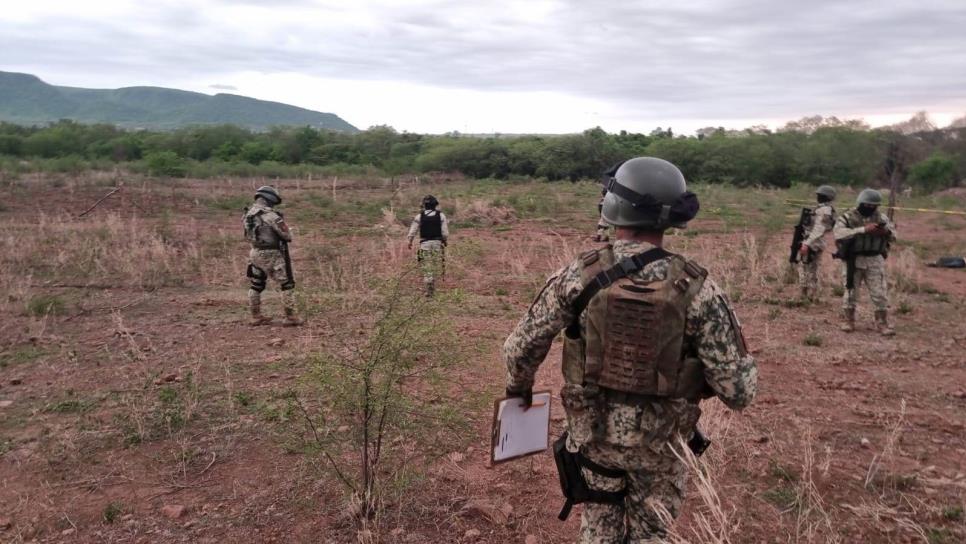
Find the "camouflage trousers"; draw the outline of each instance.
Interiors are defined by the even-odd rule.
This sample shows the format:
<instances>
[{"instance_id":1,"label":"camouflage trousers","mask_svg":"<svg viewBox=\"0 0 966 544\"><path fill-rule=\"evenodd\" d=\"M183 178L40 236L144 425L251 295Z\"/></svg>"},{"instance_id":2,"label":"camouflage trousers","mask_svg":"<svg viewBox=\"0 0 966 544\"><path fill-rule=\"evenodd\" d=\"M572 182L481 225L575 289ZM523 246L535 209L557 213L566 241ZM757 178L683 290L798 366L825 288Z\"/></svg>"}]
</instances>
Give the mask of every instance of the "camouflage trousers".
<instances>
[{"instance_id":1,"label":"camouflage trousers","mask_svg":"<svg viewBox=\"0 0 966 544\"><path fill-rule=\"evenodd\" d=\"M583 474L590 488L601 491L619 491L626 488L627 494L622 504L606 504L586 503L584 506L578 544L630 544L662 542L667 530L654 510L655 506L663 507L673 517L677 517L684 498L687 475L685 465L674 455L669 446L659 453L645 447L631 449L607 444L589 444L584 446L584 454L593 461L603 466L626 470L624 478L611 478L596 474L583 467Z\"/></svg>"},{"instance_id":2,"label":"camouflage trousers","mask_svg":"<svg viewBox=\"0 0 966 544\"><path fill-rule=\"evenodd\" d=\"M801 260L799 264L799 281L801 288L803 298L812 301L817 301L819 298L819 277L818 272L822 255L822 251L811 253L810 258Z\"/></svg>"},{"instance_id":3,"label":"camouflage trousers","mask_svg":"<svg viewBox=\"0 0 966 544\"><path fill-rule=\"evenodd\" d=\"M279 250L271 249L252 249L249 256L249 265L255 269L248 272L251 286L248 292L249 306L253 314L261 312L261 291L266 287L269 280L275 284L280 289L283 306L288 313L295 309L294 289L282 289L283 285L287 283L289 279L285 267L284 257ZM252 272L258 277L251 277Z\"/></svg>"},{"instance_id":4,"label":"camouflage trousers","mask_svg":"<svg viewBox=\"0 0 966 544\"><path fill-rule=\"evenodd\" d=\"M445 272L445 250L442 242L434 240L421 242L417 254L417 261L423 276L423 280L427 287L434 286L436 278L442 276Z\"/></svg>"},{"instance_id":5,"label":"camouflage trousers","mask_svg":"<svg viewBox=\"0 0 966 544\"><path fill-rule=\"evenodd\" d=\"M875 310L880 311L887 311L889 306L887 279L885 268L885 260L881 257L866 258L858 257L854 274L853 289L846 289L843 298L843 308L847 310L854 310L859 297L858 289L864 284L867 288ZM847 269L843 266L843 285L846 281Z\"/></svg>"}]
</instances>

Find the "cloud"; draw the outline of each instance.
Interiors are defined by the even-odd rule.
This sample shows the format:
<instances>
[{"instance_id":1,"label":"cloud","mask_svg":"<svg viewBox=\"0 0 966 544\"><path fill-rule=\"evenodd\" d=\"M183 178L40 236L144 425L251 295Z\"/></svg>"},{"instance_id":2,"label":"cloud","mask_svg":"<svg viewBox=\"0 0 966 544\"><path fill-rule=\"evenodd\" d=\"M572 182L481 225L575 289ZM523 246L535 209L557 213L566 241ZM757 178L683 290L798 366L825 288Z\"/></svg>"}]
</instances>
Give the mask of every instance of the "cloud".
<instances>
[{"instance_id":1,"label":"cloud","mask_svg":"<svg viewBox=\"0 0 966 544\"><path fill-rule=\"evenodd\" d=\"M601 2L531 0L462 3L427 0L400 5L389 0L350 3L331 1L157 1L147 6L117 1L89 16L80 11L64 14L56 3L37 0L24 13L0 14L0 69L16 66L53 80L81 78L154 84L215 78L225 82L238 73L299 74L322 81L389 82L438 89L503 95L553 93L596 104L603 103L630 123L642 120L789 118L810 114L886 113L943 107L966 109L966 32L966 4L957 0L897 0L893 2L818 0L804 4L755 0L681 2L625 1Z\"/></svg>"},{"instance_id":2,"label":"cloud","mask_svg":"<svg viewBox=\"0 0 966 544\"><path fill-rule=\"evenodd\" d=\"M232 85L216 83L209 85L209 88L219 90L238 91L238 87Z\"/></svg>"}]
</instances>

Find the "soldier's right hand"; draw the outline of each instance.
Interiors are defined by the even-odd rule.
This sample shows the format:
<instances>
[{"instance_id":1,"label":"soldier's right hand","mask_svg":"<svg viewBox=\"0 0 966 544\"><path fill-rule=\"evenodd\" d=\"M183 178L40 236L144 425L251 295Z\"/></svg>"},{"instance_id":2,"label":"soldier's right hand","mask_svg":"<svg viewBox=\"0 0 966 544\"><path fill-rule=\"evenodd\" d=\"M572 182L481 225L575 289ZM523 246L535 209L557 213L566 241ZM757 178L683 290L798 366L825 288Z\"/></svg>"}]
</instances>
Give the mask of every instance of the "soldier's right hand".
<instances>
[{"instance_id":1,"label":"soldier's right hand","mask_svg":"<svg viewBox=\"0 0 966 544\"><path fill-rule=\"evenodd\" d=\"M516 391L508 387L506 390L506 398L522 398L525 408L525 410L530 408L532 405L532 389L528 389L521 391Z\"/></svg>"},{"instance_id":2,"label":"soldier's right hand","mask_svg":"<svg viewBox=\"0 0 966 544\"><path fill-rule=\"evenodd\" d=\"M865 233L870 233L870 234L877 230L880 227L876 224L868 224L864 226Z\"/></svg>"}]
</instances>

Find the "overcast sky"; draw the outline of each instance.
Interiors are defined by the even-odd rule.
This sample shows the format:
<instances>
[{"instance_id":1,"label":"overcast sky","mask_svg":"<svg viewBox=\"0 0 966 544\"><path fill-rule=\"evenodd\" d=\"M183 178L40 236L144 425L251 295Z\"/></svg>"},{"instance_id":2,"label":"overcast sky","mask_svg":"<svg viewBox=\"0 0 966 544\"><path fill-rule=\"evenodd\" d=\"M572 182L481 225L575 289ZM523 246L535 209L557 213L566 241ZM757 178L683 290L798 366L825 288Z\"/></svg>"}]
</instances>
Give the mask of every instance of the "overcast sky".
<instances>
[{"instance_id":1,"label":"overcast sky","mask_svg":"<svg viewBox=\"0 0 966 544\"><path fill-rule=\"evenodd\" d=\"M609 131L649 131L658 126L689 132L704 126L744 127L760 123L775 125L807 115L862 116L875 126L908 117L916 110L927 109L940 125L966 113L966 0L814 0L803 2L771 0L625 1L506 0L468 1L190 0L98 1L3 0L0 10L0 70L34 73L51 84L105 88L139 85L158 85L208 93L231 92L335 113L361 128L382 123L413 132L574 132L598 125Z\"/></svg>"}]
</instances>

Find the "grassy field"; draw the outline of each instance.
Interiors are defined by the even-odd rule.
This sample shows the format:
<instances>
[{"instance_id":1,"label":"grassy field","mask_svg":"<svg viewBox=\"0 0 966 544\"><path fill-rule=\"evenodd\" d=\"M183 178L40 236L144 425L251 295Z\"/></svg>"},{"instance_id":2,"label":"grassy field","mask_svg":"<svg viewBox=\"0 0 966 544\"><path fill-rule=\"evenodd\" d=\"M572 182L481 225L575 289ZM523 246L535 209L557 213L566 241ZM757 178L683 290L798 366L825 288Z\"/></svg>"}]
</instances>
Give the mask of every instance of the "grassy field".
<instances>
[{"instance_id":1,"label":"grassy field","mask_svg":"<svg viewBox=\"0 0 966 544\"><path fill-rule=\"evenodd\" d=\"M241 235L240 211L262 179L155 180L116 174L76 176L37 175L3 180L7 193L0 210L0 304L7 319L0 344L0 542L493 542L570 542L580 520L556 521L561 501L550 454L488 468L487 438L492 400L504 390L501 343L550 273L593 245L598 186L592 183L520 183L455 180L282 180L283 210L297 237L292 245L299 305L309 323L297 329L246 327L246 244ZM873 333L867 296L860 301L860 330L850 335L838 332L838 263L823 261L821 303L798 304L796 287L783 282L791 228L798 214L785 198L810 198L810 186L781 191L715 185L694 187L704 208L690 228L670 234L668 246L701 262L735 302L761 371L761 392L753 407L737 415L708 400L702 425L715 442L694 468L688 503L672 538L679 542L962 542L966 537L966 329L966 273L923 266L941 255L966 255L966 217L898 213L899 242L889 262L892 303L898 335L886 341ZM423 300L404 234L423 194L437 195L453 231L439 298ZM904 200L901 205L964 210L966 193L954 191ZM541 388L560 389L557 343L537 378ZM275 291L263 297L269 313L281 314ZM554 435L564 428L559 402L551 416ZM838 208L848 208L857 191L844 191ZM120 182L123 189L89 209Z\"/></svg>"}]
</instances>

